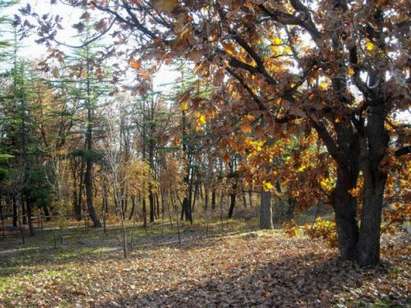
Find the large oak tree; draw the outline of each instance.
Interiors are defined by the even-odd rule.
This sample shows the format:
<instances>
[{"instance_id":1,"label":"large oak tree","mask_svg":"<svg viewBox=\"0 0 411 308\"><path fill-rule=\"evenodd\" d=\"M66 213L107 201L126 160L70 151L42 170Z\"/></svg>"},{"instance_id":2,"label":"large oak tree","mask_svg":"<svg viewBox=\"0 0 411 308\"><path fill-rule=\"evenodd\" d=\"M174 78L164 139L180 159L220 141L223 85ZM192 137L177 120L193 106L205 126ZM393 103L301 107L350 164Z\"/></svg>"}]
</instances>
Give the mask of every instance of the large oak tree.
<instances>
[{"instance_id":1,"label":"large oak tree","mask_svg":"<svg viewBox=\"0 0 411 308\"><path fill-rule=\"evenodd\" d=\"M129 45L129 57L140 61L151 60L166 62L175 57L182 57L194 63L196 72L204 79L211 81L217 87L212 100L223 112L227 98L234 102L237 112L254 115L256 120L251 123L254 129L263 130L272 137L289 132L315 130L337 167L337 180L332 196L332 203L335 213L340 252L344 258L355 259L362 265L373 265L379 262L379 250L381 215L387 175L393 155L390 149L390 131L386 125L393 125L392 118L398 113L409 109L410 99L410 40L409 1L370 1L328 0L316 1L290 0L286 1L234 0L211 1L207 0L143 0L83 1L71 0L71 5L86 6L100 14L105 13L96 25L96 37L109 32L117 43ZM51 17L40 19L41 26L39 33L41 40L53 45L56 35L55 27L59 20ZM360 197L353 194L360 175L364 177L364 192ZM358 203L362 204L361 215L357 216ZM112 55L116 53L113 46L109 51ZM405 149L396 154L408 153Z\"/></svg>"}]
</instances>

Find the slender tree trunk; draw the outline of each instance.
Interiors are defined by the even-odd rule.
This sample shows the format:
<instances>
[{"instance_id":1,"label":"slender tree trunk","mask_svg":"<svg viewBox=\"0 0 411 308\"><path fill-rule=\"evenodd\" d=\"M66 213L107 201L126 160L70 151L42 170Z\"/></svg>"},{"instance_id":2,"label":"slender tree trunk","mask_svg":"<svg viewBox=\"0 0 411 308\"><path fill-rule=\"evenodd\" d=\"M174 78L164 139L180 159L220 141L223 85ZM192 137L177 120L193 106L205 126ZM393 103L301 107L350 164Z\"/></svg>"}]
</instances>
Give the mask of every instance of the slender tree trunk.
<instances>
[{"instance_id":1,"label":"slender tree trunk","mask_svg":"<svg viewBox=\"0 0 411 308\"><path fill-rule=\"evenodd\" d=\"M247 202L246 198L245 191L242 191L241 196L242 194L243 207L246 208L247 208Z\"/></svg>"},{"instance_id":2,"label":"slender tree trunk","mask_svg":"<svg viewBox=\"0 0 411 308\"><path fill-rule=\"evenodd\" d=\"M30 199L28 198L27 198L25 203L26 205L27 218L27 222L29 229L29 234L30 236L34 236L33 216L32 209L32 203Z\"/></svg>"},{"instance_id":3,"label":"slender tree trunk","mask_svg":"<svg viewBox=\"0 0 411 308\"><path fill-rule=\"evenodd\" d=\"M124 195L124 220L127 213L128 207L128 196L129 198L127 190L125 190Z\"/></svg>"},{"instance_id":4,"label":"slender tree trunk","mask_svg":"<svg viewBox=\"0 0 411 308\"><path fill-rule=\"evenodd\" d=\"M18 209L18 225L20 232L22 243L23 244L25 244L25 237L23 223L23 211L24 205L23 204L19 202L22 198L19 197L21 196L17 196L16 199L16 206Z\"/></svg>"},{"instance_id":5,"label":"slender tree trunk","mask_svg":"<svg viewBox=\"0 0 411 308\"><path fill-rule=\"evenodd\" d=\"M135 198L135 197L133 194L131 197L132 207L130 212L129 219L130 221L133 218L136 205Z\"/></svg>"},{"instance_id":6,"label":"slender tree trunk","mask_svg":"<svg viewBox=\"0 0 411 308\"><path fill-rule=\"evenodd\" d=\"M149 185L149 207L150 223L153 223L155 220L155 216L154 199L154 195L152 190L151 183Z\"/></svg>"},{"instance_id":7,"label":"slender tree trunk","mask_svg":"<svg viewBox=\"0 0 411 308\"><path fill-rule=\"evenodd\" d=\"M249 204L251 209L253 206L252 197L252 193L251 188L248 192L249 200Z\"/></svg>"},{"instance_id":8,"label":"slender tree trunk","mask_svg":"<svg viewBox=\"0 0 411 308\"><path fill-rule=\"evenodd\" d=\"M262 193L261 191L260 216L260 228L263 229L273 229L272 213L271 196L271 192L267 191L263 191Z\"/></svg>"},{"instance_id":9,"label":"slender tree trunk","mask_svg":"<svg viewBox=\"0 0 411 308\"><path fill-rule=\"evenodd\" d=\"M199 185L197 182L194 186L194 193L192 205L192 210L194 213L196 202L198 200L199 196Z\"/></svg>"},{"instance_id":10,"label":"slender tree trunk","mask_svg":"<svg viewBox=\"0 0 411 308\"><path fill-rule=\"evenodd\" d=\"M168 200L167 196L167 192L163 190L161 190L161 212L163 218L165 214L165 213Z\"/></svg>"},{"instance_id":11,"label":"slender tree trunk","mask_svg":"<svg viewBox=\"0 0 411 308\"><path fill-rule=\"evenodd\" d=\"M81 221L82 217L81 218L82 213L81 202L81 197L82 196L78 197L79 194L78 189L78 179L77 166L75 166L76 162L75 160L72 161L73 167L72 166L73 171L72 174L74 182L73 185L73 192L72 190L73 196L73 208L74 216L77 221ZM80 173L83 174L83 172ZM80 182L82 182L81 179Z\"/></svg>"},{"instance_id":12,"label":"slender tree trunk","mask_svg":"<svg viewBox=\"0 0 411 308\"><path fill-rule=\"evenodd\" d=\"M50 213L48 205L44 205L43 209L44 213L44 214L46 221L50 221L51 220L50 215Z\"/></svg>"},{"instance_id":13,"label":"slender tree trunk","mask_svg":"<svg viewBox=\"0 0 411 308\"><path fill-rule=\"evenodd\" d=\"M212 191L211 202L211 206L212 210L215 210L216 206L216 191L214 188Z\"/></svg>"},{"instance_id":14,"label":"slender tree trunk","mask_svg":"<svg viewBox=\"0 0 411 308\"><path fill-rule=\"evenodd\" d=\"M23 201L23 196L22 198L21 196L22 200L20 200L21 204L21 212L22 220L22 224L25 225L27 224L27 213L26 209L25 204Z\"/></svg>"},{"instance_id":15,"label":"slender tree trunk","mask_svg":"<svg viewBox=\"0 0 411 308\"><path fill-rule=\"evenodd\" d=\"M91 159L87 159L86 166L85 184L86 190L87 207L88 213L93 223L93 226L97 228L101 227L101 223L98 218L93 204L93 195L92 174L92 164Z\"/></svg>"},{"instance_id":16,"label":"slender tree trunk","mask_svg":"<svg viewBox=\"0 0 411 308\"><path fill-rule=\"evenodd\" d=\"M158 193L155 193L154 198L155 196L156 212L156 218L159 219L160 219L160 205Z\"/></svg>"},{"instance_id":17,"label":"slender tree trunk","mask_svg":"<svg viewBox=\"0 0 411 308\"><path fill-rule=\"evenodd\" d=\"M296 205L296 200L294 198L290 197L288 199L288 207L286 211L286 219L289 220L293 219L294 217L294 213Z\"/></svg>"},{"instance_id":18,"label":"slender tree trunk","mask_svg":"<svg viewBox=\"0 0 411 308\"><path fill-rule=\"evenodd\" d=\"M123 211L122 210L121 217L121 222L122 238L123 250L123 254L124 258L126 258L128 257L128 253L127 232L124 221L123 217L125 216Z\"/></svg>"},{"instance_id":19,"label":"slender tree trunk","mask_svg":"<svg viewBox=\"0 0 411 308\"><path fill-rule=\"evenodd\" d=\"M104 183L103 186L103 199L102 201L103 205L102 209L103 219L103 231L106 235L107 227L106 222L108 206L108 198L106 188Z\"/></svg>"},{"instance_id":20,"label":"slender tree trunk","mask_svg":"<svg viewBox=\"0 0 411 308\"><path fill-rule=\"evenodd\" d=\"M206 210L208 209L209 201L209 192L207 188L204 188L204 209Z\"/></svg>"},{"instance_id":21,"label":"slender tree trunk","mask_svg":"<svg viewBox=\"0 0 411 308\"><path fill-rule=\"evenodd\" d=\"M87 119L86 142L86 148L87 152L86 163L85 184L86 194L86 200L88 213L93 223L93 227L101 227L101 223L98 218L93 204L93 160L92 156L93 146L93 109L91 99L90 75L91 71L91 65L89 57L89 49L86 50L87 54L87 78L86 82L87 86L87 100L86 98L87 106Z\"/></svg>"},{"instance_id":22,"label":"slender tree trunk","mask_svg":"<svg viewBox=\"0 0 411 308\"><path fill-rule=\"evenodd\" d=\"M12 204L13 215L13 219L12 221L13 227L17 228L18 224L18 211L17 207L16 198L14 194L13 195L11 198Z\"/></svg>"},{"instance_id":23,"label":"slender tree trunk","mask_svg":"<svg viewBox=\"0 0 411 308\"><path fill-rule=\"evenodd\" d=\"M234 192L230 194L230 204L229 208L228 217L230 220L233 216L234 210L236 203L236 193Z\"/></svg>"},{"instance_id":24,"label":"slender tree trunk","mask_svg":"<svg viewBox=\"0 0 411 308\"><path fill-rule=\"evenodd\" d=\"M84 159L82 159L81 162L80 166L79 183L78 195L77 202L77 206L79 209L80 213L80 217L82 218L82 214L84 214L85 208L82 206L84 206L83 199L84 179L85 170L84 169L85 165L84 163Z\"/></svg>"},{"instance_id":25,"label":"slender tree trunk","mask_svg":"<svg viewBox=\"0 0 411 308\"><path fill-rule=\"evenodd\" d=\"M146 198L143 192L142 201L142 209L143 221L143 225L145 229L147 226L147 215L146 202Z\"/></svg>"},{"instance_id":26,"label":"slender tree trunk","mask_svg":"<svg viewBox=\"0 0 411 308\"><path fill-rule=\"evenodd\" d=\"M5 235L5 230L4 217L3 208L4 210L3 199L4 198L0 198L0 215L1 225L2 235L3 239Z\"/></svg>"}]
</instances>

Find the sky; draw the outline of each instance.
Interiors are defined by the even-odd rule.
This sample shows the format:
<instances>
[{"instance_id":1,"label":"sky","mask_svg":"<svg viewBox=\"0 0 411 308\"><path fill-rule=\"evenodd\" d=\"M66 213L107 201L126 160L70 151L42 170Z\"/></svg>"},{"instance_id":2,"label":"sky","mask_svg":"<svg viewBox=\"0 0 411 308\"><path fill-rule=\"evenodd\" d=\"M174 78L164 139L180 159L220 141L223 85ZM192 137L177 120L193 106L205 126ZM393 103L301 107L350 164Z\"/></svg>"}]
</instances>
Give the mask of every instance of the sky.
<instances>
[{"instance_id":1,"label":"sky","mask_svg":"<svg viewBox=\"0 0 411 308\"><path fill-rule=\"evenodd\" d=\"M78 44L78 40L76 40L77 30L71 26L79 21L79 19L83 12L80 10L58 2L57 4L51 5L49 0L21 0L18 4L4 10L0 14L0 16L7 16L11 17L18 13L18 9L29 3L33 10L34 11L40 14L50 13L52 15L59 15L63 17L63 25L64 29L58 32L56 39L59 41L74 45ZM171 66L163 65L155 75L153 82L154 91L161 91L166 93L170 91L172 87L172 83L178 78L178 75ZM43 45L35 44L36 35L34 35L24 39L21 43L21 48L18 53L20 57L33 60L38 60L44 58L47 54L47 48ZM68 51L68 48L64 48Z\"/></svg>"},{"instance_id":2,"label":"sky","mask_svg":"<svg viewBox=\"0 0 411 308\"><path fill-rule=\"evenodd\" d=\"M53 15L58 15L63 16L63 24L64 30L58 32L56 40L74 45L78 44L75 37L77 33L76 29L72 28L72 25L79 22L79 18L83 12L81 10L65 5L58 1L58 3L54 5L50 5L50 0L22 0L16 5L4 10L0 15L13 17L12 16L17 13L19 8L29 3L34 11L42 14L49 13ZM173 82L178 78L178 73L174 71L171 66L163 65L155 75L153 82L154 91L160 91L166 94L171 90ZM22 43L22 47L19 51L19 55L27 59L37 60L43 58L48 54L45 46L35 43L36 36L26 38ZM403 122L411 123L411 112L402 112L396 115L397 119Z\"/></svg>"}]
</instances>

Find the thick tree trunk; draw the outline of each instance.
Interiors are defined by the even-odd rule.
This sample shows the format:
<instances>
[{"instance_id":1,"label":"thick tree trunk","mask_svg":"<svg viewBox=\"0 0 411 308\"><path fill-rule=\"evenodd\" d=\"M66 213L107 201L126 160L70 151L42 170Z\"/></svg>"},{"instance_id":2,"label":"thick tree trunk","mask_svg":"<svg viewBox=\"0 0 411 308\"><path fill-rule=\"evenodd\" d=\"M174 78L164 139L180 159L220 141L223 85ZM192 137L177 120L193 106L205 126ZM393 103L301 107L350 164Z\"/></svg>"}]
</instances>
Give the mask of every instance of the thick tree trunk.
<instances>
[{"instance_id":1,"label":"thick tree trunk","mask_svg":"<svg viewBox=\"0 0 411 308\"><path fill-rule=\"evenodd\" d=\"M190 203L188 197L184 197L182 207L184 219L190 221L191 224L193 221L192 217L192 213Z\"/></svg>"},{"instance_id":2,"label":"thick tree trunk","mask_svg":"<svg viewBox=\"0 0 411 308\"><path fill-rule=\"evenodd\" d=\"M271 196L271 192L267 191L262 191L264 192L261 192L260 215L260 228L263 229L271 229L273 228L272 215Z\"/></svg>"},{"instance_id":3,"label":"thick tree trunk","mask_svg":"<svg viewBox=\"0 0 411 308\"><path fill-rule=\"evenodd\" d=\"M367 159L363 165L364 180L363 209L361 217L361 223L359 240L357 250L357 260L360 265L365 266L373 266L379 263L380 255L381 211L382 212L384 192L388 173L380 168L380 164L384 157L388 146L389 138L388 134L384 127L385 117L384 103L376 101L370 104L366 131L368 144L363 147L363 151L367 152Z\"/></svg>"},{"instance_id":4,"label":"thick tree trunk","mask_svg":"<svg viewBox=\"0 0 411 308\"><path fill-rule=\"evenodd\" d=\"M365 266L372 266L378 264L380 259L380 248L381 220L383 197L386 179L382 177L375 181L375 183L369 183L365 184L363 211L362 210L361 221L360 234L357 249L357 260L360 265Z\"/></svg>"},{"instance_id":5,"label":"thick tree trunk","mask_svg":"<svg viewBox=\"0 0 411 308\"><path fill-rule=\"evenodd\" d=\"M338 244L341 258L353 260L356 256L356 247L359 234L356 216L356 199L348 192L354 187L355 187L357 175L352 175L351 177L338 167L337 174L337 181L335 189L333 193L333 205L335 214Z\"/></svg>"},{"instance_id":6,"label":"thick tree trunk","mask_svg":"<svg viewBox=\"0 0 411 308\"><path fill-rule=\"evenodd\" d=\"M337 163L337 177L336 186L332 194L331 199L335 214L338 244L341 257L345 259L355 260L356 256L356 246L358 241L359 233L356 216L357 204L357 199L349 193L356 186L359 173L360 151L360 136L358 131L348 119L337 123L335 123L336 141L331 138L325 127L314 123L314 127L327 148L330 154ZM333 80L333 86L339 94L345 86L341 80Z\"/></svg>"}]
</instances>

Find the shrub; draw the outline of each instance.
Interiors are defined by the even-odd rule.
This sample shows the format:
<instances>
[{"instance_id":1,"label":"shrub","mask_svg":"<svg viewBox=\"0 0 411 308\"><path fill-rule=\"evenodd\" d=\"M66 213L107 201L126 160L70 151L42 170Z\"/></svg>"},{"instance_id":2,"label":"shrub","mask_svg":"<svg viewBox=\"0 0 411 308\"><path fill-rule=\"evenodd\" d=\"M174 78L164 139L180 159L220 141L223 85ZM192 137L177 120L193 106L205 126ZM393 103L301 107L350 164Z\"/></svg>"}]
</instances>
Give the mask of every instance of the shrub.
<instances>
[{"instance_id":1,"label":"shrub","mask_svg":"<svg viewBox=\"0 0 411 308\"><path fill-rule=\"evenodd\" d=\"M312 239L320 239L326 241L330 247L337 247L336 226L335 222L319 218L317 218L313 224L305 224L303 228L305 234Z\"/></svg>"}]
</instances>

